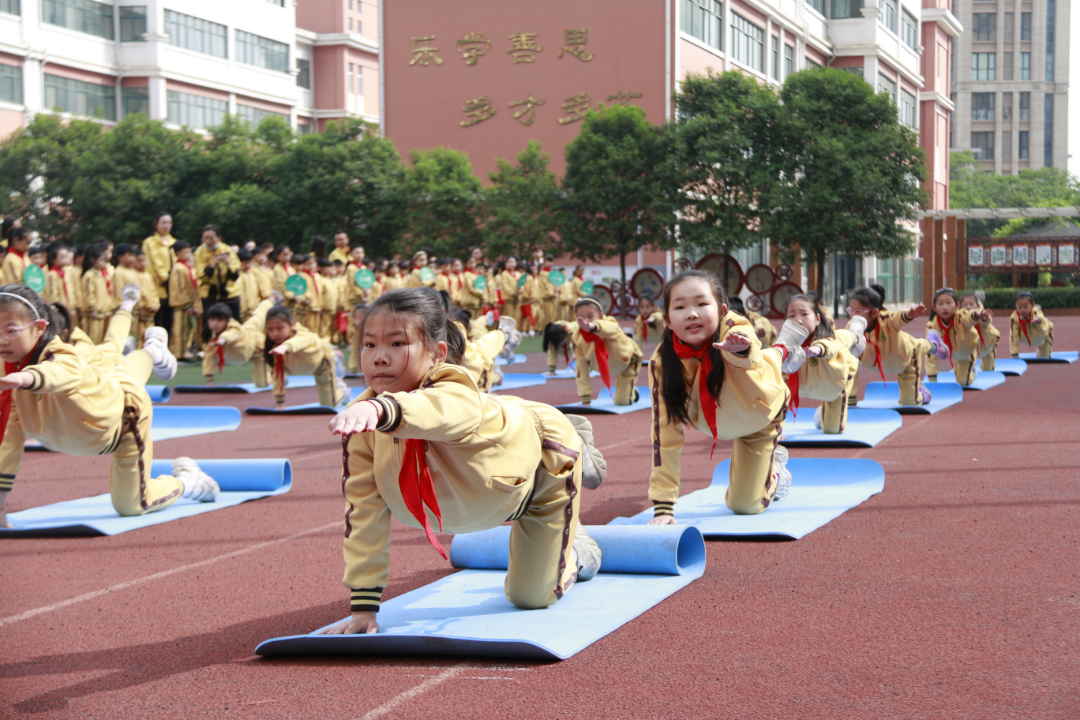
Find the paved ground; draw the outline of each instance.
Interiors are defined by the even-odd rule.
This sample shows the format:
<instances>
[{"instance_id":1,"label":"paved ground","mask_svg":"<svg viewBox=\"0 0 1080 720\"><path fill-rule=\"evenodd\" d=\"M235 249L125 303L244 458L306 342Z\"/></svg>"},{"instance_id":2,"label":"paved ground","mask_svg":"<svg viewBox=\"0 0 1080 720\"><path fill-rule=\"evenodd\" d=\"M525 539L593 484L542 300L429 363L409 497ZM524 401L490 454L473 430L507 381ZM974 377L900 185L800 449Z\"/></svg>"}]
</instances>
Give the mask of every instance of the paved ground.
<instances>
[{"instance_id":1,"label":"paved ground","mask_svg":"<svg viewBox=\"0 0 1080 720\"><path fill-rule=\"evenodd\" d=\"M705 577L566 662L545 664L405 659L266 660L252 655L259 640L321 627L347 613L347 596L341 585L340 447L325 430L327 418L245 417L240 431L156 444L158 457L289 457L296 479L290 494L110 538L2 541L0 717L97 718L676 718L1080 718L1080 672L1076 652L1080 614L1076 526L1080 515L1080 364L1034 367L992 391L967 393L963 403L933 417L906 416L903 429L872 450L796 450L794 456L873 457L887 469L886 491L798 542L709 542ZM584 519L597 524L645 508L649 465L647 413L593 420L611 467L606 485L585 497ZM8 507L12 511L105 491L108 459L29 453ZM395 524L391 596L419 587L453 571L428 547L421 532ZM690 436L684 461L684 492L706 486L712 470L705 436ZM554 381L520 395L553 403L575 399L573 381ZM1080 348L1080 318L1055 318L1058 349ZM260 396L216 396L222 404L261 404ZM173 404L207 404L207 396L174 396ZM290 393L290 402L314 401L312 389ZM514 369L539 371L541 355ZM731 450L720 445L714 463ZM997 321L1007 341L1007 319Z\"/></svg>"}]
</instances>

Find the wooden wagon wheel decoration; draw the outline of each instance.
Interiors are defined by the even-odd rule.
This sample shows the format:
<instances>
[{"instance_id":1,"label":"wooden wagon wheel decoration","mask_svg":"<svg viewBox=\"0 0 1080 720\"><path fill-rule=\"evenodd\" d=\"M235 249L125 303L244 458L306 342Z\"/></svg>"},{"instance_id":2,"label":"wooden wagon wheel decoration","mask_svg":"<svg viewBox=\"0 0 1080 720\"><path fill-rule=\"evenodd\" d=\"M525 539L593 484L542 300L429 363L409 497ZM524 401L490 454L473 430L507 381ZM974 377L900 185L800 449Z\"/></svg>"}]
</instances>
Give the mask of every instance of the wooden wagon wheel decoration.
<instances>
[{"instance_id":1,"label":"wooden wagon wheel decoration","mask_svg":"<svg viewBox=\"0 0 1080 720\"><path fill-rule=\"evenodd\" d=\"M738 296L745 282L745 277L739 263L732 257L714 253L703 257L696 265L697 269L709 271L722 280L730 297ZM725 264L727 268L726 282L723 281Z\"/></svg>"}]
</instances>

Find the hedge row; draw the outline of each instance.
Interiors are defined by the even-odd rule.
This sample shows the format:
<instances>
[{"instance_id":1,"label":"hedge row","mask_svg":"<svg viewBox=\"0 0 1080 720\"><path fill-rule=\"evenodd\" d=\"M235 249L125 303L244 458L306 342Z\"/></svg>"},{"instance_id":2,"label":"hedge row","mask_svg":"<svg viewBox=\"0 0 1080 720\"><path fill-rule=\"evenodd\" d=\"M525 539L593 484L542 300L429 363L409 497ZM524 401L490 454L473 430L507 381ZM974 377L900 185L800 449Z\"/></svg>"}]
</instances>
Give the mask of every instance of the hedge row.
<instances>
[{"instance_id":1,"label":"hedge row","mask_svg":"<svg viewBox=\"0 0 1080 720\"><path fill-rule=\"evenodd\" d=\"M1032 292L1038 305L1045 309L1080 308L1080 287L1045 287L1043 288L1002 288L986 289L985 307L992 309L1014 309L1017 292L1025 290Z\"/></svg>"}]
</instances>

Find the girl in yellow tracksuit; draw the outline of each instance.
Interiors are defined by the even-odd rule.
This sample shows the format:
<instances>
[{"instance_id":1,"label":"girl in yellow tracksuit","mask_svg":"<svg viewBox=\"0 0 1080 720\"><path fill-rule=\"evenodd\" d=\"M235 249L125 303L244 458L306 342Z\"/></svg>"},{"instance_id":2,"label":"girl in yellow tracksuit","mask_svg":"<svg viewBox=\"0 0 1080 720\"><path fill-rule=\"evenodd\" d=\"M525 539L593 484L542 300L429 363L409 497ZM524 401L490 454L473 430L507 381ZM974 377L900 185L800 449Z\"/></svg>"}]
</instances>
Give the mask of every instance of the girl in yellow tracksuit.
<instances>
[{"instance_id":1,"label":"girl in yellow tracksuit","mask_svg":"<svg viewBox=\"0 0 1080 720\"><path fill-rule=\"evenodd\" d=\"M294 322L291 311L283 305L268 307L264 302L260 310L249 322L257 323L256 317L261 319L266 336L263 351L267 365L272 377L274 395L277 405L284 405L286 390L286 373L294 375L314 375L320 405L335 407L343 402L345 397L344 387L335 374L335 352L329 342L320 338L301 324Z\"/></svg>"},{"instance_id":2,"label":"girl in yellow tracksuit","mask_svg":"<svg viewBox=\"0 0 1080 720\"><path fill-rule=\"evenodd\" d=\"M574 350L575 356L577 387L582 404L590 405L592 393L591 370L597 370L610 393L611 379L615 377L614 405L630 405L637 401L638 395L635 386L642 360L642 352L636 341L626 335L615 318L604 315L600 303L589 295L578 300L574 307L578 322L560 322L555 324L564 329ZM549 371L551 366L551 355L549 351Z\"/></svg>"},{"instance_id":3,"label":"girl in yellow tracksuit","mask_svg":"<svg viewBox=\"0 0 1080 720\"><path fill-rule=\"evenodd\" d=\"M285 299L285 303L291 308L296 295L286 288L287 279L298 272L292 266L290 262L293 254L291 248L286 245L281 245L276 248L273 254L274 265L271 272L272 276L272 289L282 294Z\"/></svg>"},{"instance_id":4,"label":"girl in yellow tracksuit","mask_svg":"<svg viewBox=\"0 0 1080 720\"><path fill-rule=\"evenodd\" d=\"M885 290L880 284L853 290L848 311L849 318L862 317L867 320L867 328L864 334L867 342L860 358L861 366L876 369L884 382L884 373L897 373L900 395L898 404L908 406L923 405L931 402L931 393L921 382L924 372L925 358L933 348L928 340L916 338L900 330L904 325L923 315L927 309L921 303L905 311L895 313L884 309Z\"/></svg>"},{"instance_id":5,"label":"girl in yellow tracksuit","mask_svg":"<svg viewBox=\"0 0 1080 720\"><path fill-rule=\"evenodd\" d=\"M176 359L167 351L165 331L156 327L149 332L144 348L99 367L87 362L73 347L56 336L58 322L54 311L24 285L0 286L0 352L6 365L0 384L0 525L10 527L2 511L21 465L25 437L33 437L52 450L77 455L113 454L109 490L114 508L120 516L136 516L164 509L183 496L202 501L217 500L218 485L184 463L174 463L174 475L150 476L153 448L150 432L153 408L144 386L151 372L168 379L176 372Z\"/></svg>"},{"instance_id":6,"label":"girl in yellow tracksuit","mask_svg":"<svg viewBox=\"0 0 1080 720\"><path fill-rule=\"evenodd\" d=\"M1020 342L1022 338L1031 347L1036 349L1037 358L1049 358L1052 354L1054 324L1046 318L1039 307L1035 304L1034 295L1027 291L1021 291L1017 296L1015 305L1017 309L1010 315L1010 353L1013 358L1019 357Z\"/></svg>"},{"instance_id":7,"label":"girl in yellow tracksuit","mask_svg":"<svg viewBox=\"0 0 1080 720\"><path fill-rule=\"evenodd\" d=\"M848 330L834 328L822 313L817 298L806 294L797 294L788 299L786 306L786 319L805 327L809 334L802 344L807 359L796 371L785 375L791 395L791 407L797 411L802 396L823 402L815 415L815 421L825 434L840 434L845 431L848 408L848 395L854 385L859 366L858 358L850 351L857 341L856 335Z\"/></svg>"},{"instance_id":8,"label":"girl in yellow tracksuit","mask_svg":"<svg viewBox=\"0 0 1080 720\"><path fill-rule=\"evenodd\" d=\"M329 424L333 433L343 435L344 460L343 493L345 497L344 584L351 594L351 618L324 631L329 634L372 633L378 630L377 613L389 577L391 518L424 530L430 543L445 558L434 529L461 534L484 530L512 521L509 565L505 585L506 599L522 609L545 608L560 600L576 581L588 579L599 567L599 552L579 524L581 487L591 479L598 485L602 459L583 437L587 421L562 414L543 404L482 393L459 363L465 338L431 293L418 289L401 289L384 294L370 307L362 335L362 366L370 388Z\"/></svg>"},{"instance_id":9,"label":"girl in yellow tracksuit","mask_svg":"<svg viewBox=\"0 0 1080 720\"><path fill-rule=\"evenodd\" d=\"M210 340L204 345L202 368L207 385L213 385L214 374L220 374L225 365L242 365L252 362L253 383L260 388L269 386L269 379L266 370L266 361L262 351L266 343L264 325L266 313L273 305L272 300L266 300L259 305L250 318L242 324L232 317L231 308L223 303L215 303L206 312L205 321L211 332Z\"/></svg>"},{"instance_id":10,"label":"girl in yellow tracksuit","mask_svg":"<svg viewBox=\"0 0 1080 720\"><path fill-rule=\"evenodd\" d=\"M962 309L981 314L985 313L985 318L977 323L976 330L979 338L978 347L978 354L981 359L980 369L984 371L995 371L996 350L1001 336L999 331L994 326L992 322L992 313L986 311L983 305L979 300L975 293L968 292L960 295L960 305Z\"/></svg>"},{"instance_id":11,"label":"girl in yellow tracksuit","mask_svg":"<svg viewBox=\"0 0 1080 720\"><path fill-rule=\"evenodd\" d=\"M105 247L99 244L87 249L84 261L83 286L84 310L86 318L86 333L96 345L103 341L106 323L114 310L112 282L108 269L108 257Z\"/></svg>"},{"instance_id":12,"label":"girl in yellow tracksuit","mask_svg":"<svg viewBox=\"0 0 1080 720\"><path fill-rule=\"evenodd\" d=\"M668 328L648 365L653 399L652 418L653 464L648 495L653 504L654 517L649 524L672 524L680 486L685 424L712 436L714 440L734 440L726 504L735 514L759 514L775 500L785 495L791 483L786 450L777 445L787 413L789 391L782 374L785 360L795 361L805 357L800 345L807 331L789 321L778 339L782 345L763 350L749 320L727 309L726 295L718 279L707 271L691 270L679 274L664 287L665 318Z\"/></svg>"},{"instance_id":13,"label":"girl in yellow tracksuit","mask_svg":"<svg viewBox=\"0 0 1080 720\"><path fill-rule=\"evenodd\" d=\"M956 382L963 386L971 385L977 374L977 361L979 354L979 324L990 319L987 313L959 308L956 292L949 288L942 288L935 292L932 312L926 326L927 338L934 350L927 357L927 375L929 380L936 381L938 373L939 360L949 359L953 366Z\"/></svg>"},{"instance_id":14,"label":"girl in yellow tracksuit","mask_svg":"<svg viewBox=\"0 0 1080 720\"><path fill-rule=\"evenodd\" d=\"M494 287L501 315L514 319L517 325L521 326L520 306L522 301L521 292L518 282L522 274L516 268L516 259L513 255L505 260L505 269L496 275L494 281Z\"/></svg>"},{"instance_id":15,"label":"girl in yellow tracksuit","mask_svg":"<svg viewBox=\"0 0 1080 720\"><path fill-rule=\"evenodd\" d=\"M643 294L638 301L638 314L636 319L634 337L643 349L648 341L658 342L667 328L663 318L663 313L656 308L655 301L651 295Z\"/></svg>"}]
</instances>

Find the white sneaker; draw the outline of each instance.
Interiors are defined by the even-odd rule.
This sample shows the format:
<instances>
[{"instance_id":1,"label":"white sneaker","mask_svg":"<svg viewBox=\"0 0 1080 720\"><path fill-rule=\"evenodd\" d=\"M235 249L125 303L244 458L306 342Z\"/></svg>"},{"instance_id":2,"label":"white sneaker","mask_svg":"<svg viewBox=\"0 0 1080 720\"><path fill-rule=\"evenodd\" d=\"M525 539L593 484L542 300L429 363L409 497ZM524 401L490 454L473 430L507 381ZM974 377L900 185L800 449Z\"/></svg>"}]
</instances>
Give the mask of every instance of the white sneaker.
<instances>
[{"instance_id":1,"label":"white sneaker","mask_svg":"<svg viewBox=\"0 0 1080 720\"><path fill-rule=\"evenodd\" d=\"M132 283L128 283L121 289L121 297L122 301L127 301L136 304L141 297L141 288L139 285Z\"/></svg>"},{"instance_id":2,"label":"white sneaker","mask_svg":"<svg viewBox=\"0 0 1080 720\"><path fill-rule=\"evenodd\" d=\"M498 322L498 329L509 335L512 331L516 330L516 321L511 317L505 316L501 316Z\"/></svg>"},{"instance_id":3,"label":"white sneaker","mask_svg":"<svg viewBox=\"0 0 1080 720\"><path fill-rule=\"evenodd\" d=\"M846 329L855 335L855 341L850 349L853 355L860 357L865 349L867 342L865 335L867 324L866 318L861 316L855 316L849 320Z\"/></svg>"},{"instance_id":4,"label":"white sneaker","mask_svg":"<svg viewBox=\"0 0 1080 720\"><path fill-rule=\"evenodd\" d=\"M778 500L787 496L789 492L792 480L791 472L786 468L789 457L788 449L783 446L777 446L775 451L774 460L774 469L773 478L776 485L776 490L774 496L774 500Z\"/></svg>"},{"instance_id":5,"label":"white sneaker","mask_svg":"<svg viewBox=\"0 0 1080 720\"><path fill-rule=\"evenodd\" d=\"M587 581L595 577L601 566L602 553L596 542L587 534L583 525L579 524L577 529L572 547L573 558L578 568L577 581Z\"/></svg>"},{"instance_id":6,"label":"white sneaker","mask_svg":"<svg viewBox=\"0 0 1080 720\"><path fill-rule=\"evenodd\" d=\"M784 346L788 352L788 358L783 361L781 369L785 374L792 374L797 371L805 361L806 355L802 344L809 335L809 331L800 324L790 321L785 321L774 345Z\"/></svg>"},{"instance_id":7,"label":"white sneaker","mask_svg":"<svg viewBox=\"0 0 1080 720\"><path fill-rule=\"evenodd\" d=\"M182 497L191 499L197 502L215 502L219 499L220 489L217 483L199 468L191 458L183 457L173 461L173 475L182 482L184 487Z\"/></svg>"},{"instance_id":8,"label":"white sneaker","mask_svg":"<svg viewBox=\"0 0 1080 720\"><path fill-rule=\"evenodd\" d=\"M156 376L164 380L172 379L177 371L177 359L170 351L168 347L168 334L165 329L155 326L147 329L144 336L144 349L156 348L159 360L154 363L153 371Z\"/></svg>"},{"instance_id":9,"label":"white sneaker","mask_svg":"<svg viewBox=\"0 0 1080 720\"><path fill-rule=\"evenodd\" d=\"M280 305L285 303L285 296L280 291L276 290L272 290L269 298L274 305Z\"/></svg>"}]
</instances>

